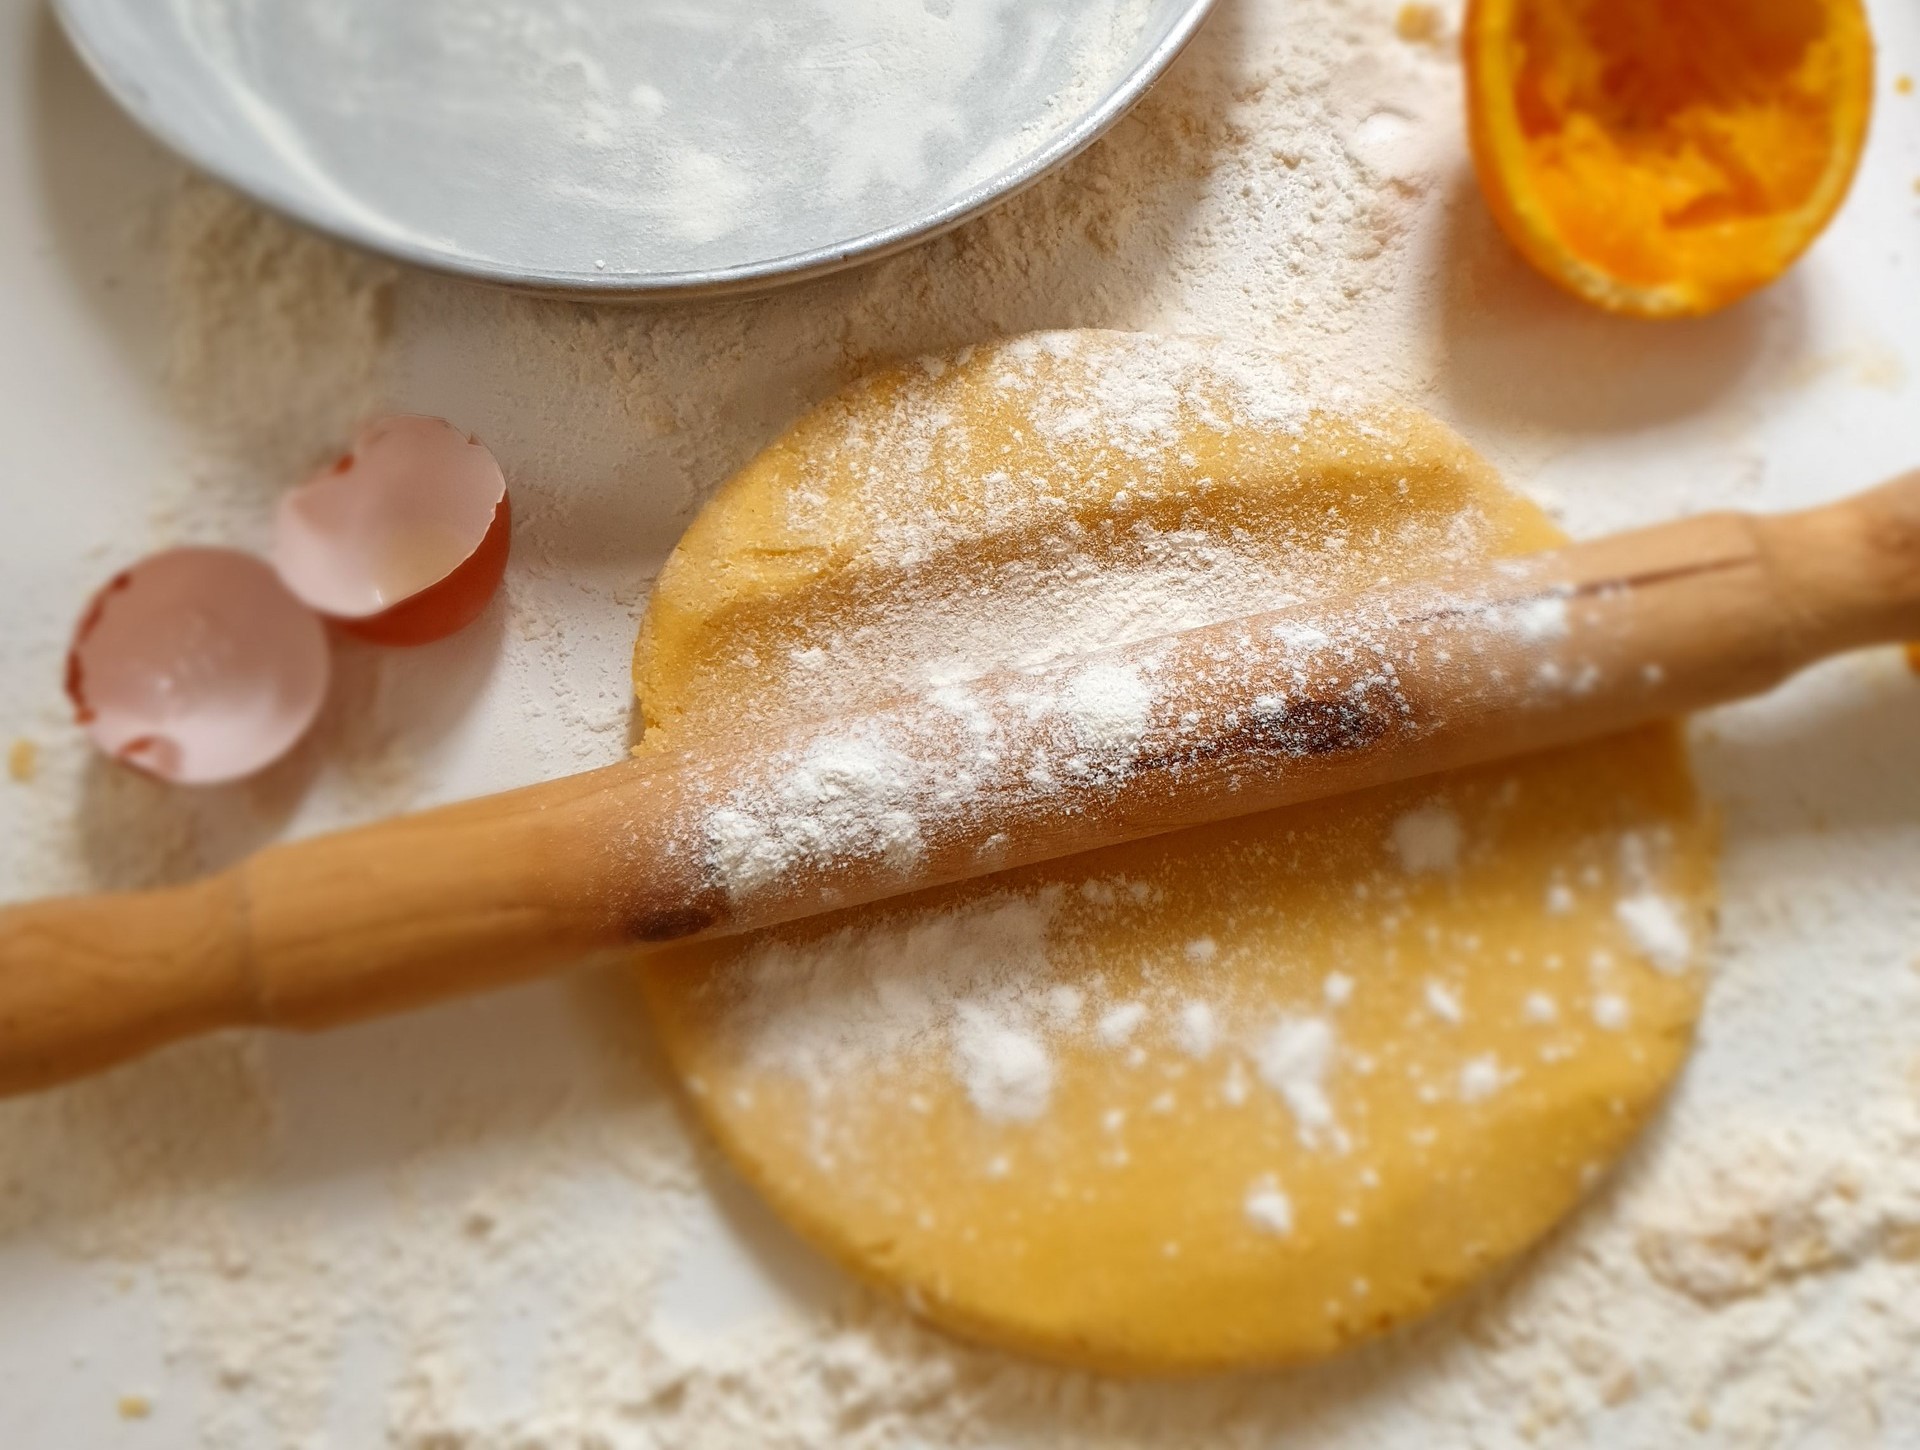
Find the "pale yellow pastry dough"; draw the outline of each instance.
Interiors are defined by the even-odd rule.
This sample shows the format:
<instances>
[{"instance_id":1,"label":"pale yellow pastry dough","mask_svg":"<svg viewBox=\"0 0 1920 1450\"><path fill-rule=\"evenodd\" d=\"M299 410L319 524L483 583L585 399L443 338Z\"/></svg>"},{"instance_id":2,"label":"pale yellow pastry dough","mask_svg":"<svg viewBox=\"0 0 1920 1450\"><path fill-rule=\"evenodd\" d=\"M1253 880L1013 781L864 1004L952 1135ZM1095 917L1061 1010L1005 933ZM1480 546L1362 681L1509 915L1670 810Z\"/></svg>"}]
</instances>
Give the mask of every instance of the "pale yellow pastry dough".
<instances>
[{"instance_id":1,"label":"pale yellow pastry dough","mask_svg":"<svg viewBox=\"0 0 1920 1450\"><path fill-rule=\"evenodd\" d=\"M650 1009L698 1108L739 1169L813 1242L937 1322L992 1343L1099 1368L1152 1372L1277 1363L1324 1355L1411 1318L1536 1240L1628 1144L1683 1061L1702 995L1695 959L1709 925L1713 850L1675 730L1660 728L1572 750L1142 843L749 939L660 954L642 967ZM1243 347L1084 332L1024 339L878 375L810 413L724 488L693 524L659 580L640 633L634 673L649 729L641 748L852 707L910 684L1109 636L1135 636L1555 541L1551 525L1442 425L1412 412L1306 408L1289 394L1281 365Z\"/></svg>"}]
</instances>

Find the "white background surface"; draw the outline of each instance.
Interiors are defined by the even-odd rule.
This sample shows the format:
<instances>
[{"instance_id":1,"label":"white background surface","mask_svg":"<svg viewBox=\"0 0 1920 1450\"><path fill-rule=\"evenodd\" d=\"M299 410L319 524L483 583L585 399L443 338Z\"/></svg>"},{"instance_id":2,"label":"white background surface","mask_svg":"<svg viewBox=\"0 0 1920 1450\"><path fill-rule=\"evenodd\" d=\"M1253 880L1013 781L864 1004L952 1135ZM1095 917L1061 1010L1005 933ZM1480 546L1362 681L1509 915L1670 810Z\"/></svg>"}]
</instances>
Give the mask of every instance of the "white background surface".
<instances>
[{"instance_id":1,"label":"white background surface","mask_svg":"<svg viewBox=\"0 0 1920 1450\"><path fill-rule=\"evenodd\" d=\"M648 578L699 500L847 361L788 345L785 321L807 312L884 312L897 268L831 282L757 312L677 313L567 324L629 330L664 374L692 331L738 338L717 396L663 396L689 426L655 428L628 395L553 387L565 364L548 357L538 390L506 346L517 304L437 283L402 286L385 401L477 427L507 464L519 525L507 599L467 636L401 661L344 657L343 710L368 706L384 724L378 740L337 719L316 747L257 786L184 801L128 784L75 748L57 688L67 630L85 595L119 563L171 541L252 541L281 478L260 477L250 498L223 475L209 494L201 440L161 383L166 353L164 252L149 219L179 173L92 89L33 0L0 0L0 738L36 740L45 766L30 785L0 784L0 897L144 876L155 859L211 865L268 836L506 786L617 757L626 744L625 655ZM1496 282L1446 299L1406 345L1430 349L1426 399L1583 534L1717 505L1780 509L1831 497L1920 462L1920 104L1892 94L1890 77L1920 70L1920 11L1893 0L1872 6L1883 48L1879 119L1867 165L1844 216L1801 268L1764 298L1704 323L1652 329L1589 315L1502 263ZM1663 1132L1709 1134L1755 1115L1829 1137L1844 1130L1847 1104L1904 1088L1920 1045L1920 690L1893 650L1827 667L1780 698L1720 715L1701 737L1700 772L1728 822L1722 973L1698 1061ZM247 1214L321 1216L345 1240L378 1238L393 1212L393 1170L459 1087L501 1104L619 1080L617 1000L566 981L320 1040L268 1043L263 1064L278 1106L272 1151L245 1194ZM220 1391L169 1339L169 1282L109 1260L75 1257L54 1232L0 1225L0 1440L25 1447L195 1446ZM694 1215L651 1313L688 1330L719 1333L790 1298L804 1315L840 1285L736 1189ZM973 313L867 342L900 351L1041 324L1174 325L1211 332L1251 328L1244 304L1032 283L978 289ZM346 1349L316 1421L339 1445L377 1444L393 1366L370 1299L338 1331ZM507 1274L488 1291L503 1371L481 1396L505 1411L540 1396L521 1366L555 1288L542 1273ZM1271 13L1253 2L1225 9L1186 65L1217 65L1229 46L1256 48ZM432 1166L443 1181L485 1176L522 1147L511 1135ZM1458 206L1409 240L1430 272L1454 266ZM1920 1444L1920 1409L1887 1388L1888 1443ZM267 1412L241 1408L232 1444L281 1444ZM608 1203L588 1163L575 1180L583 1224ZM635 1113L662 1111L657 1083L606 1092ZM126 1422L115 1409L122 1394L151 1396L153 1418ZM1654 1426L1621 1422L1612 1443L1656 1443Z\"/></svg>"}]
</instances>

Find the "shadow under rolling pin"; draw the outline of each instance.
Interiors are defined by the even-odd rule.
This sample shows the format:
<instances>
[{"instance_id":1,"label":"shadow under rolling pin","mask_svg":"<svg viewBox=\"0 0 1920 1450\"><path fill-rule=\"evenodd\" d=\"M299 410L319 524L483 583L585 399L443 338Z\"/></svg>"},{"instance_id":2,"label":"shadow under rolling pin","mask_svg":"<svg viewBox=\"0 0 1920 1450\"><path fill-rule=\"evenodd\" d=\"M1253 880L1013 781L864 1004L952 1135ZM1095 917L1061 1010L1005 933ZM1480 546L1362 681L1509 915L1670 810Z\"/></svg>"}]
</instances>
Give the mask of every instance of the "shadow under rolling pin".
<instances>
[{"instance_id":1,"label":"shadow under rolling pin","mask_svg":"<svg viewBox=\"0 0 1920 1450\"><path fill-rule=\"evenodd\" d=\"M1835 505L1787 516L1711 515L1143 642L1033 671L1000 673L902 700L872 713L803 724L776 739L726 738L534 787L265 850L222 874L173 890L52 900L0 910L0 1092L26 1091L73 1078L191 1034L236 1024L315 1030L558 969L593 950L737 932L1168 831L1586 739L1765 691L1816 660L1853 648L1920 637L1920 472Z\"/></svg>"}]
</instances>

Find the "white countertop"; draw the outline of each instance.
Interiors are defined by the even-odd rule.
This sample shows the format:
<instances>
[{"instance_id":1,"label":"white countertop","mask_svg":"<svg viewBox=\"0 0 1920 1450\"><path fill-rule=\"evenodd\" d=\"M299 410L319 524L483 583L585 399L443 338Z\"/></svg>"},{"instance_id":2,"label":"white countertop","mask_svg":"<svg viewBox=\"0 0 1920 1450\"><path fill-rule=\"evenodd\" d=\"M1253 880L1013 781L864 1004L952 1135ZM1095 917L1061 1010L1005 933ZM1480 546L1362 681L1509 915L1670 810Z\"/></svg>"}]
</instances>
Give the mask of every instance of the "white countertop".
<instances>
[{"instance_id":1,"label":"white countertop","mask_svg":"<svg viewBox=\"0 0 1920 1450\"><path fill-rule=\"evenodd\" d=\"M1044 196L920 255L764 301L604 314L401 275L271 231L267 252L220 251L207 238L246 213L203 191L183 210L179 166L134 132L82 73L36 0L0 0L0 742L37 745L35 777L0 784L0 898L187 874L272 837L521 783L617 758L628 743L627 648L648 580L701 499L795 412L861 363L1039 325L1153 326L1285 338L1283 308L1205 282L1207 207L1250 206L1173 170L1112 235L1047 234L1074 210ZM895 1334L695 1147L616 981L590 974L324 1038L215 1042L36 1104L0 1108L0 1422L22 1447L588 1444L753 1443L682 1403L748 1404L757 1375L839 1404L769 1328ZM1123 1391L1104 1411L1138 1443L1175 1445L1202 1423L1255 1443L1423 1445L1443 1412L1471 1419L1487 1442L1651 1444L1705 1398L1711 1427L1758 1426L1794 1444L1840 1444L1881 1443L1920 1444L1920 1310L1920 1181L1897 1160L1920 1152L1920 684L1891 649L1847 660L1702 725L1698 768L1726 823L1724 938L1699 1056L1639 1162L1480 1318L1453 1316L1362 1362L1266 1383ZM1450 419L1580 535L1715 506L1783 509L1839 495L1920 463L1920 104L1889 81L1920 70L1920 13L1906 0L1877 0L1883 70L1873 147L1847 210L1802 266L1768 294L1705 322L1652 326L1587 313L1523 271L1463 187L1454 91L1437 87L1408 225L1386 240L1410 281L1366 301L1370 325L1406 354L1387 374ZM346 649L334 708L313 744L251 786L172 794L86 757L58 688L68 629L87 593L124 561L177 540L258 542L270 501L372 405L445 414L496 447L515 490L516 550L504 599L467 635L410 655ZM1574 1346L1546 1363L1499 1327L1575 1312L1553 1296L1611 1244L1646 1269L1592 1314L1608 1355L1666 1359L1663 1343L1712 1345L1613 1399ZM1065 1383L921 1337L900 1361L1000 1387L966 1403L983 1443L1057 1443L1088 1417ZM1228 0L1168 83L1175 106L1285 71L1288 0ZM1150 111L1050 188L1151 172ZM1672 1270L1661 1244L1711 1256L1754 1235L1754 1282L1721 1293L1707 1270ZM659 1341L623 1388L605 1353L628 1323ZM879 1386L894 1444L932 1443L937 1431ZM663 1353L735 1367L667 1393ZM1390 27L1392 4L1322 0L1355 22ZM1152 277L1150 248L1186 263ZM868 1443L828 1423L819 1442Z\"/></svg>"}]
</instances>

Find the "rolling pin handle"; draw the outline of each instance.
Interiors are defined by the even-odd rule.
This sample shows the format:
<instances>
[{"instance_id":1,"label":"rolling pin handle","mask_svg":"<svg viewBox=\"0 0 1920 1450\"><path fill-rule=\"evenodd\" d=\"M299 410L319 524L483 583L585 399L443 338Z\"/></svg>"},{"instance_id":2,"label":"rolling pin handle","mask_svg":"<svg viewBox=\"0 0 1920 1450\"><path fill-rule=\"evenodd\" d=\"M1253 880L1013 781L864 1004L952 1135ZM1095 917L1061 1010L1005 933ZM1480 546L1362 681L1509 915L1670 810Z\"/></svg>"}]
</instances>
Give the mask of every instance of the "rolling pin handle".
<instances>
[{"instance_id":1,"label":"rolling pin handle","mask_svg":"<svg viewBox=\"0 0 1920 1450\"><path fill-rule=\"evenodd\" d=\"M0 1094L34 1090L114 1065L181 1038L257 1020L257 1006L246 962L243 879L231 872L181 887L107 896L61 898L0 909Z\"/></svg>"}]
</instances>

